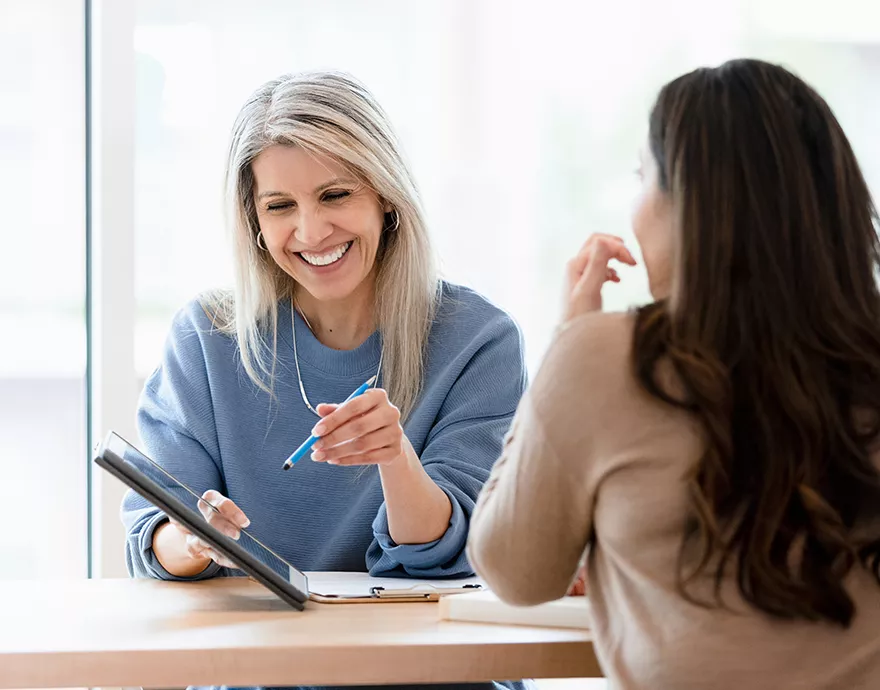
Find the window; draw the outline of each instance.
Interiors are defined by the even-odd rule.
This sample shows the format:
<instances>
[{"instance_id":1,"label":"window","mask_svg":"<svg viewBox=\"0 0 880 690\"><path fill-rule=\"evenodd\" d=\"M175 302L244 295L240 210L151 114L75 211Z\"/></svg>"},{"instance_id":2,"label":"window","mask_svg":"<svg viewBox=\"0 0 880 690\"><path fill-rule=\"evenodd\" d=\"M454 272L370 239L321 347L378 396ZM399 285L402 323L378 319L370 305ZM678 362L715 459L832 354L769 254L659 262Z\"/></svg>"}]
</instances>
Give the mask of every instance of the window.
<instances>
[{"instance_id":1,"label":"window","mask_svg":"<svg viewBox=\"0 0 880 690\"><path fill-rule=\"evenodd\" d=\"M288 0L188 2L173 0L124 0L105 4L122 24L101 34L114 50L134 50L134 157L120 146L116 170L134 171L134 198L111 199L104 205L135 223L104 223L133 246L134 272L122 271L94 287L99 294L133 292L133 324L119 327L114 359L96 355L106 383L132 389L155 367L173 313L201 290L231 284L231 261L221 213L222 170L228 133L241 102L263 81L289 71L330 67L350 71L367 84L392 117L419 183L446 277L475 287L514 314L525 332L529 365L536 369L556 318L564 263L592 231L614 231L630 239L629 210L637 182L632 174L645 133L648 107L661 84L688 69L745 54L782 62L802 75L825 95L849 135L874 193L880 191L880 99L880 9L859 0L838 0L831 15L820 4L780 0L733 0L711 7L698 0L625 0L601 4L550 0L530 6L498 0L405 0L298 2ZM85 140L84 3L71 0L0 0L0 89L9 107L0 110L0 220L5 249L0 254L0 407L0 497L31 531L0 535L0 577L47 577L85 573L87 529L85 362ZM624 270L624 282L606 289L606 306L618 310L650 299L642 268ZM109 553L121 559L116 495L106 494L96 507ZM133 418L134 394L122 393L118 407L122 419ZM112 84L105 93L113 104L122 100ZM119 71L116 84L131 83L130 72Z\"/></svg>"},{"instance_id":2,"label":"window","mask_svg":"<svg viewBox=\"0 0 880 690\"><path fill-rule=\"evenodd\" d=\"M103 193L100 215L103 238L122 238L103 256L100 281L86 275L85 0L0 0L0 237L0 478L0 503L19 527L0 532L0 579L82 577L88 572L87 390L86 285L90 282L105 311L94 359L101 374L95 432L120 429L134 417L135 389L157 364L172 315L199 291L231 284L230 252L221 214L222 174L228 135L240 103L262 82L286 72L325 68L347 70L366 83L392 117L421 189L445 276L480 290L515 316L525 332L529 367L536 370L556 319L564 263L594 230L622 234L636 250L629 228L629 210L636 187L634 170L651 102L664 81L695 67L747 55L784 63L825 95L848 134L875 196L880 195L880 4L861 0L835 0L831 13L823 3L794 0L699 0L513 3L508 0L394 0L259 1L105 0L96 71L103 71L102 116L92 133L111 152L91 182ZM117 516L121 487L109 480L93 505L99 574L122 575L122 529ZM642 267L622 270L623 282L606 288L606 307L619 310L651 299ZM133 205L128 175L134 171Z\"/></svg>"},{"instance_id":3,"label":"window","mask_svg":"<svg viewBox=\"0 0 880 690\"><path fill-rule=\"evenodd\" d=\"M844 7L836 21L800 3L792 13L787 0L764 3L734 0L721 7L691 0L659 4L641 0L596 4L551 0L532 7L498 0L364 3L341 0L321 4L275 0L247 6L228 0L212 3L210 14L200 3L139 2L135 40L138 64L137 213L137 366L142 377L156 365L172 314L200 290L231 284L231 269L220 204L223 160L229 131L240 104L262 82L286 72L320 68L348 70L367 84L389 113L401 137L419 183L446 276L479 289L515 315L525 332L530 368L537 367L557 315L563 265L592 231L614 232L630 239L629 211L636 188L635 170L652 100L662 83L690 68L748 54L784 62L818 87L838 114L875 189L880 188L880 144L873 124L880 119L880 29ZM649 300L646 275L640 268L625 270L623 283L606 287L606 305L617 310Z\"/></svg>"},{"instance_id":4,"label":"window","mask_svg":"<svg viewBox=\"0 0 880 690\"><path fill-rule=\"evenodd\" d=\"M0 257L0 434L0 503L16 527L0 531L0 579L86 577L87 565L85 260L85 221L83 5L69 0L40 0L29 2L0 1L0 85L4 106L0 111L0 227L4 247Z\"/></svg>"}]
</instances>

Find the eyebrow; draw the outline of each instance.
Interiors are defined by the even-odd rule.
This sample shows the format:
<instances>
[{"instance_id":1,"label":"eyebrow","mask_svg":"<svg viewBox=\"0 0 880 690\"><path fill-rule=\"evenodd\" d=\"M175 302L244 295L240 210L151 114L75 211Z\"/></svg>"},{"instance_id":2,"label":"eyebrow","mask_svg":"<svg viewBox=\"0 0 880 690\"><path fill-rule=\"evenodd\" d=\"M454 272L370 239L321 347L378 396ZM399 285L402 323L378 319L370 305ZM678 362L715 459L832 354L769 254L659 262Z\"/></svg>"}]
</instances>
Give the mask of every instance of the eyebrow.
<instances>
[{"instance_id":1,"label":"eyebrow","mask_svg":"<svg viewBox=\"0 0 880 690\"><path fill-rule=\"evenodd\" d=\"M314 191L315 193L319 193L331 187L338 185L346 185L357 184L356 180L349 178L334 178L319 185ZM265 191L259 193L257 199L260 200L267 198L288 196L287 193L279 191Z\"/></svg>"},{"instance_id":2,"label":"eyebrow","mask_svg":"<svg viewBox=\"0 0 880 690\"><path fill-rule=\"evenodd\" d=\"M328 188L339 185L352 185L357 184L356 180L349 178L334 178L318 186L314 191L318 193L327 189Z\"/></svg>"}]
</instances>

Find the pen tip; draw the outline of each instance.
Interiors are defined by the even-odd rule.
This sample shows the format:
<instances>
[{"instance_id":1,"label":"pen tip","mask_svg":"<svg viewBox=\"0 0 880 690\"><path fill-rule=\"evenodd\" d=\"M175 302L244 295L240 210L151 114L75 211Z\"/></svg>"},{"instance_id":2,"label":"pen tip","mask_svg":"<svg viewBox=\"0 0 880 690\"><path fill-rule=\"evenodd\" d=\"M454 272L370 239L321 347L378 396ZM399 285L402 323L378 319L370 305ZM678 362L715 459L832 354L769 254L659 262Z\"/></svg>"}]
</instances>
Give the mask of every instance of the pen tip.
<instances>
[{"instance_id":1,"label":"pen tip","mask_svg":"<svg viewBox=\"0 0 880 690\"><path fill-rule=\"evenodd\" d=\"M291 465L291 463L289 462L285 462L283 466L283 470L286 471L290 469Z\"/></svg>"}]
</instances>

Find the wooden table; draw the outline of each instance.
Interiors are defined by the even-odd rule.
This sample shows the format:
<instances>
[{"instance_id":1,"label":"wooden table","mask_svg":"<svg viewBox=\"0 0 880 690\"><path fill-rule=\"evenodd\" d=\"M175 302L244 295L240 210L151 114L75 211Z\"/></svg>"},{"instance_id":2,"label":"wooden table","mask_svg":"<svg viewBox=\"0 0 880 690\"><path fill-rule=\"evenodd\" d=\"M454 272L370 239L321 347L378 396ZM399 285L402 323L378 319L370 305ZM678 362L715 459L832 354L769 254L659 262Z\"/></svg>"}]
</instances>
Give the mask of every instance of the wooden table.
<instances>
[{"instance_id":1,"label":"wooden table","mask_svg":"<svg viewBox=\"0 0 880 690\"><path fill-rule=\"evenodd\" d=\"M245 579L221 578L201 583L169 583L147 580L86 580L66 582L0 582L0 688L92 687L111 686L182 687L188 685L307 685L476 681L528 678L588 677L601 675L586 631L438 621L436 603L334 605L309 604L305 612L294 612L259 585Z\"/></svg>"}]
</instances>

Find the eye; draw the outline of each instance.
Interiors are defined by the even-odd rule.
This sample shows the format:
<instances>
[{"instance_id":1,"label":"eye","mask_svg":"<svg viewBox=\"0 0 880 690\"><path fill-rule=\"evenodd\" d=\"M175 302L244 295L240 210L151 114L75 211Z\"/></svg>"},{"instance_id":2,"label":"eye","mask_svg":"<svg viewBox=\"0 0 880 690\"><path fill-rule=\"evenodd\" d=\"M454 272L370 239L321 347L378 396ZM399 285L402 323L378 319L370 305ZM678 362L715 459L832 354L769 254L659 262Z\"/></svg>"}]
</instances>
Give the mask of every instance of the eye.
<instances>
[{"instance_id":1,"label":"eye","mask_svg":"<svg viewBox=\"0 0 880 690\"><path fill-rule=\"evenodd\" d=\"M287 209L293 207L294 204L291 202L277 202L266 205L266 209L271 212L276 211Z\"/></svg>"},{"instance_id":2,"label":"eye","mask_svg":"<svg viewBox=\"0 0 880 690\"><path fill-rule=\"evenodd\" d=\"M325 192L322 198L323 201L330 202L339 201L351 195L351 192L348 190L331 190L326 192Z\"/></svg>"}]
</instances>

